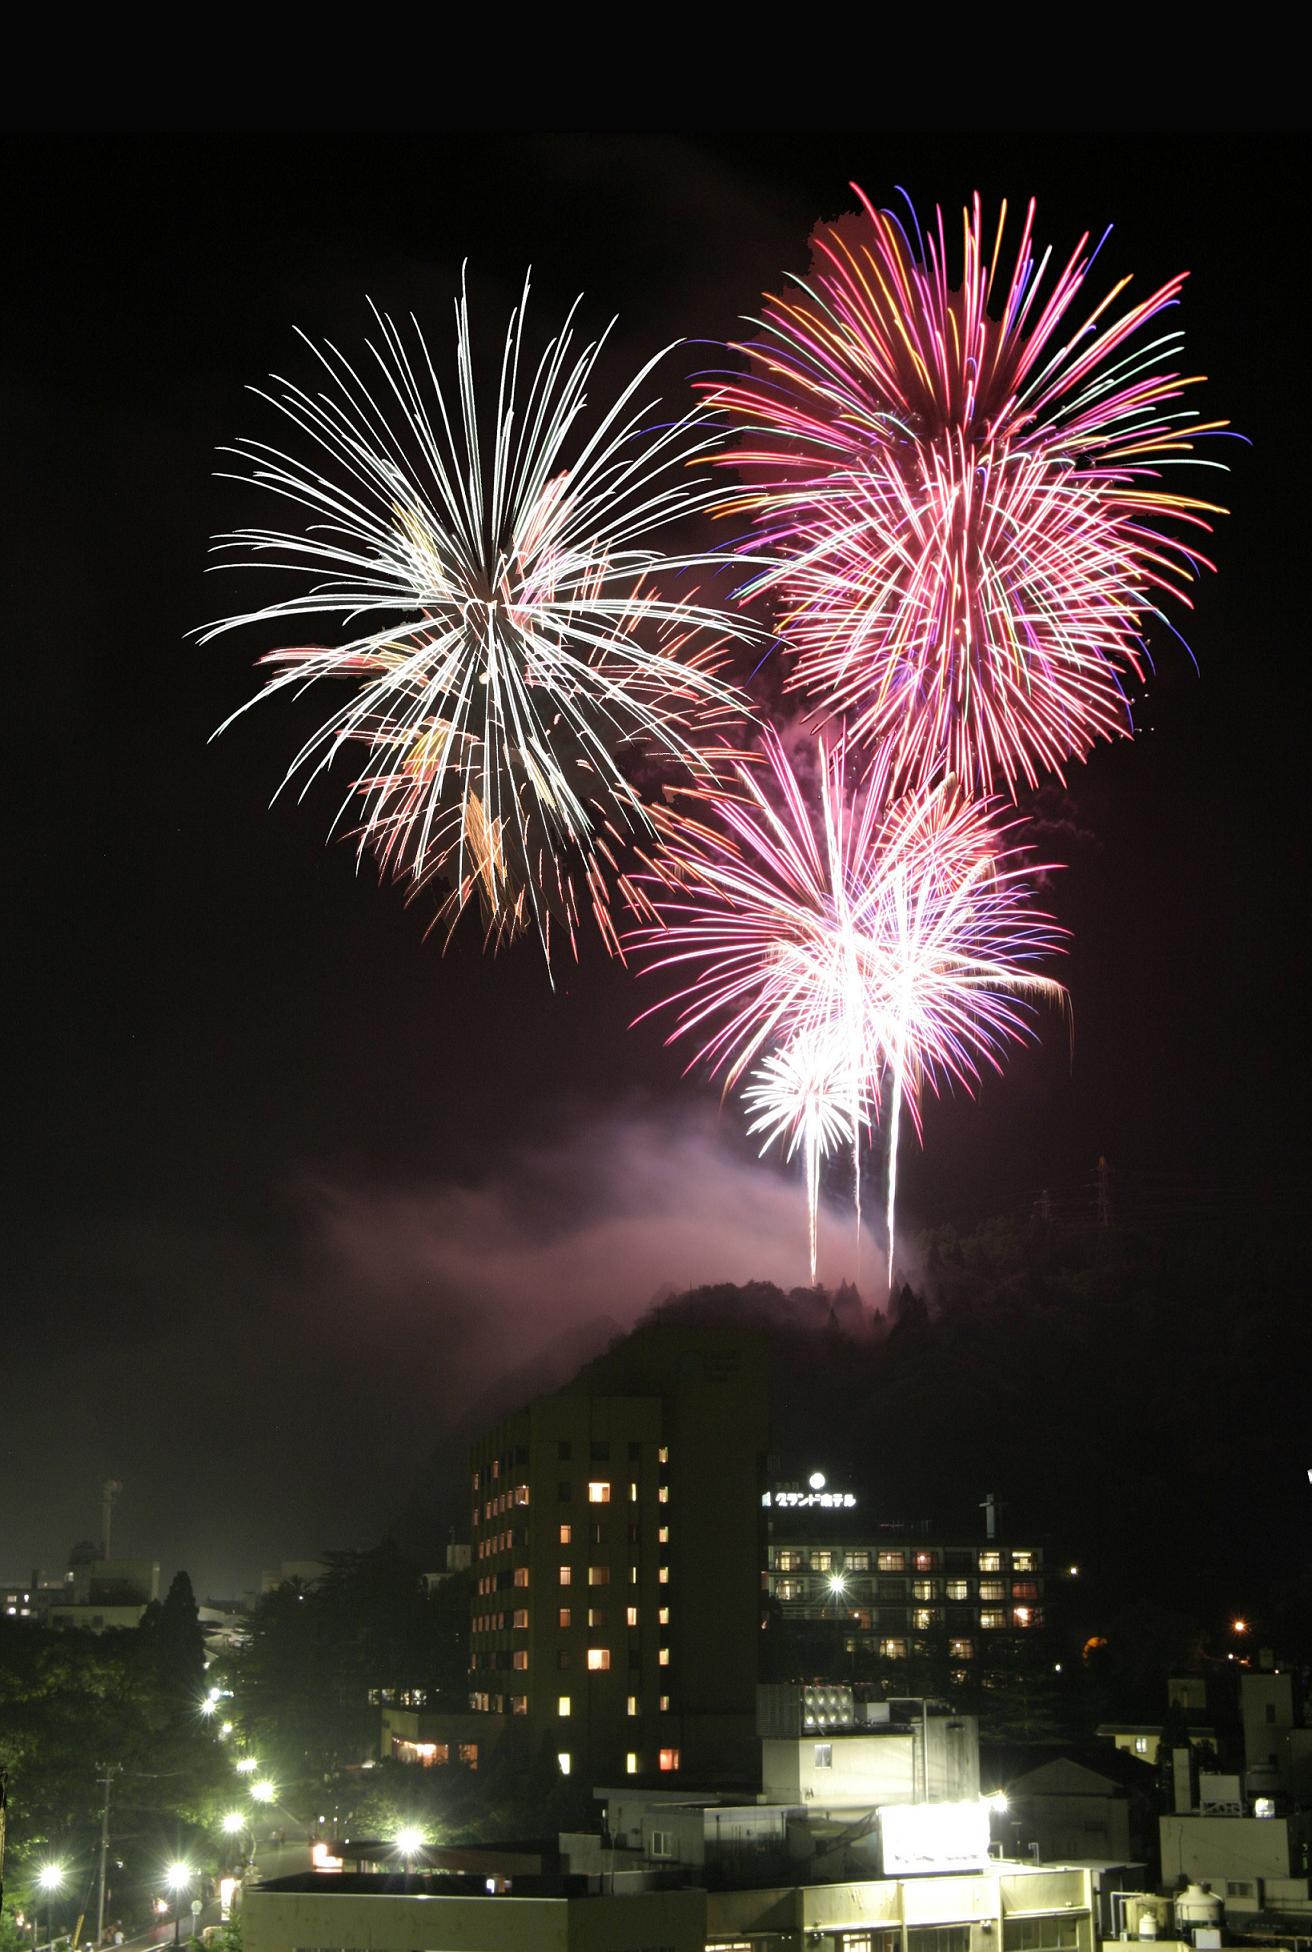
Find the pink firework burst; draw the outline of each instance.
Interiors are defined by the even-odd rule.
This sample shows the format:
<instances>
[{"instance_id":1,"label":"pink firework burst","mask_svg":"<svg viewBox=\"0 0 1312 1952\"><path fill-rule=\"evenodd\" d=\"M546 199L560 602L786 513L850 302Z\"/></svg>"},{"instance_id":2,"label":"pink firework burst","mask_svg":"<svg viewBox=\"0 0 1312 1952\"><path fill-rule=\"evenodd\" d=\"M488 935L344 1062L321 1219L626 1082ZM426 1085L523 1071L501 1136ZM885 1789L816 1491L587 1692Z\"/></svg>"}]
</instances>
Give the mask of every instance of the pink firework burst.
<instances>
[{"instance_id":1,"label":"pink firework burst","mask_svg":"<svg viewBox=\"0 0 1312 1952\"><path fill-rule=\"evenodd\" d=\"M1144 676L1143 630L1168 595L1189 604L1188 585L1209 562L1198 546L1219 506L1173 492L1167 484L1174 465L1195 460L1195 441L1226 423L1199 423L1181 401L1194 382L1175 368L1181 334L1159 316L1178 301L1183 275L1117 313L1125 278L1087 313L1080 305L1094 257L1087 234L1055 276L1050 252L1037 257L1030 202L1009 272L1003 263L1004 203L990 251L977 198L963 216L962 263L952 283L943 218L913 246L898 220L858 192L863 209L815 230L811 276L791 299L768 297L745 377L710 385L711 401L741 432L716 461L734 465L742 484L720 507L753 516L763 563L742 592L772 591L791 660L789 684L807 693L814 724L841 718L851 739L891 743L891 779L912 786L955 775L969 791L1011 791L1131 728L1125 683Z\"/></svg>"},{"instance_id":2,"label":"pink firework burst","mask_svg":"<svg viewBox=\"0 0 1312 1952\"><path fill-rule=\"evenodd\" d=\"M893 1271L897 1150L903 1101L919 1132L925 1087L976 1086L985 1068L1000 1070L1006 1046L1031 1036L1034 1000L1065 1001L1063 987L1034 967L1057 948L1061 931L1033 904L1029 884L1034 867L991 801L967 799L955 785L892 794L884 757L851 789L842 752L819 747L814 787L795 769L776 733L766 730L764 768L734 762L718 783L682 795L659 819L662 841L643 891L658 921L629 937L652 968L672 975L676 986L662 1004L678 1012L670 1039L693 1038L694 1058L731 1089L752 1069L745 1095L754 1130L785 1139L790 1156L801 1145L806 1160L813 1263L820 1160L848 1138L858 1154L874 1123L886 1123L889 1277Z\"/></svg>"}]
</instances>

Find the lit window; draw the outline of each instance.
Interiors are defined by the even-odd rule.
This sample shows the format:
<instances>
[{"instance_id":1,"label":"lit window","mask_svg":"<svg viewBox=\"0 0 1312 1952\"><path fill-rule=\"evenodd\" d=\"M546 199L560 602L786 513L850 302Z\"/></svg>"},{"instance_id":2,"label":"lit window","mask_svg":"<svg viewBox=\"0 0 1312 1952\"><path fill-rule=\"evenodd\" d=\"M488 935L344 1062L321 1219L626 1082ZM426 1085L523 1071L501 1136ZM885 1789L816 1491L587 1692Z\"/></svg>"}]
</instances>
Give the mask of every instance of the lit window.
<instances>
[{"instance_id":1,"label":"lit window","mask_svg":"<svg viewBox=\"0 0 1312 1952\"><path fill-rule=\"evenodd\" d=\"M572 1697L568 1695L560 1695L558 1699L558 1717L567 1719L572 1713Z\"/></svg>"},{"instance_id":2,"label":"lit window","mask_svg":"<svg viewBox=\"0 0 1312 1952\"><path fill-rule=\"evenodd\" d=\"M638 1583L638 1569L636 1565L630 1564L628 1571L628 1584L636 1586Z\"/></svg>"},{"instance_id":3,"label":"lit window","mask_svg":"<svg viewBox=\"0 0 1312 1952\"><path fill-rule=\"evenodd\" d=\"M833 1562L833 1556L830 1550L813 1550L810 1556L811 1569L814 1571L827 1573L831 1571Z\"/></svg>"},{"instance_id":4,"label":"lit window","mask_svg":"<svg viewBox=\"0 0 1312 1952\"><path fill-rule=\"evenodd\" d=\"M610 1650L605 1648L589 1648L587 1652L587 1666L590 1671L605 1671L610 1669Z\"/></svg>"},{"instance_id":5,"label":"lit window","mask_svg":"<svg viewBox=\"0 0 1312 1952\"><path fill-rule=\"evenodd\" d=\"M658 1610L658 1621L661 1626L668 1625L670 1621L670 1607L664 1606Z\"/></svg>"},{"instance_id":6,"label":"lit window","mask_svg":"<svg viewBox=\"0 0 1312 1952\"><path fill-rule=\"evenodd\" d=\"M604 1566L589 1566L588 1571L588 1585L593 1586L609 1585L609 1568Z\"/></svg>"},{"instance_id":7,"label":"lit window","mask_svg":"<svg viewBox=\"0 0 1312 1952\"><path fill-rule=\"evenodd\" d=\"M1146 1756L1148 1751L1148 1738L1144 1735L1137 1735L1134 1739L1134 1750L1137 1755Z\"/></svg>"},{"instance_id":8,"label":"lit window","mask_svg":"<svg viewBox=\"0 0 1312 1952\"><path fill-rule=\"evenodd\" d=\"M1038 1591L1037 1582L1030 1580L1014 1580L1012 1584L1012 1596L1014 1600L1023 1601L1032 1601L1038 1598Z\"/></svg>"},{"instance_id":9,"label":"lit window","mask_svg":"<svg viewBox=\"0 0 1312 1952\"><path fill-rule=\"evenodd\" d=\"M816 1743L814 1747L814 1767L819 1768L831 1768L833 1763L833 1749L831 1743Z\"/></svg>"},{"instance_id":10,"label":"lit window","mask_svg":"<svg viewBox=\"0 0 1312 1952\"><path fill-rule=\"evenodd\" d=\"M919 1572L925 1572L935 1570L939 1561L937 1552L930 1550L920 1550L915 1552L913 1561L915 1570Z\"/></svg>"},{"instance_id":11,"label":"lit window","mask_svg":"<svg viewBox=\"0 0 1312 1952\"><path fill-rule=\"evenodd\" d=\"M514 1497L514 1503L518 1506L528 1506L530 1502L530 1487L526 1484L521 1484L515 1488Z\"/></svg>"},{"instance_id":12,"label":"lit window","mask_svg":"<svg viewBox=\"0 0 1312 1952\"><path fill-rule=\"evenodd\" d=\"M790 1572L802 1570L804 1566L804 1554L798 1549L782 1549L777 1552L775 1562L777 1570L784 1572Z\"/></svg>"},{"instance_id":13,"label":"lit window","mask_svg":"<svg viewBox=\"0 0 1312 1952\"><path fill-rule=\"evenodd\" d=\"M457 1753L458 1761L473 1770L477 1770L479 1757L479 1747L477 1743L463 1743L457 1745Z\"/></svg>"},{"instance_id":14,"label":"lit window","mask_svg":"<svg viewBox=\"0 0 1312 1952\"><path fill-rule=\"evenodd\" d=\"M899 1638L885 1638L880 1641L880 1653L883 1658L893 1660L906 1660L906 1640Z\"/></svg>"},{"instance_id":15,"label":"lit window","mask_svg":"<svg viewBox=\"0 0 1312 1952\"><path fill-rule=\"evenodd\" d=\"M1034 1552L1030 1551L1017 1551L1012 1553L1012 1562L1013 1570L1017 1572L1033 1572L1035 1568Z\"/></svg>"},{"instance_id":16,"label":"lit window","mask_svg":"<svg viewBox=\"0 0 1312 1952\"><path fill-rule=\"evenodd\" d=\"M588 1501L595 1504L609 1503L611 1491L610 1482L590 1481L588 1485Z\"/></svg>"},{"instance_id":17,"label":"lit window","mask_svg":"<svg viewBox=\"0 0 1312 1952\"><path fill-rule=\"evenodd\" d=\"M949 1654L952 1659L961 1660L968 1660L974 1658L974 1643L968 1639L954 1638L949 1641Z\"/></svg>"},{"instance_id":18,"label":"lit window","mask_svg":"<svg viewBox=\"0 0 1312 1952\"><path fill-rule=\"evenodd\" d=\"M661 1526L658 1530L658 1542L662 1544L669 1544L670 1530L668 1524Z\"/></svg>"},{"instance_id":19,"label":"lit window","mask_svg":"<svg viewBox=\"0 0 1312 1952\"><path fill-rule=\"evenodd\" d=\"M626 1625L631 1628L636 1627L639 1623L638 1607L634 1606L629 1606L626 1610Z\"/></svg>"},{"instance_id":20,"label":"lit window","mask_svg":"<svg viewBox=\"0 0 1312 1952\"><path fill-rule=\"evenodd\" d=\"M658 1501L663 1504L668 1503L669 1495L668 1487L663 1485L658 1488Z\"/></svg>"},{"instance_id":21,"label":"lit window","mask_svg":"<svg viewBox=\"0 0 1312 1952\"><path fill-rule=\"evenodd\" d=\"M527 1650L522 1649L514 1651L512 1658L512 1668L517 1671L524 1671L528 1669L529 1659Z\"/></svg>"},{"instance_id":22,"label":"lit window","mask_svg":"<svg viewBox=\"0 0 1312 1952\"><path fill-rule=\"evenodd\" d=\"M516 1588L527 1588L529 1584L529 1569L525 1567L518 1567L514 1569L513 1583Z\"/></svg>"},{"instance_id":23,"label":"lit window","mask_svg":"<svg viewBox=\"0 0 1312 1952\"><path fill-rule=\"evenodd\" d=\"M999 1551L981 1551L978 1556L978 1567L981 1572L999 1572L1002 1568L1002 1557Z\"/></svg>"},{"instance_id":24,"label":"lit window","mask_svg":"<svg viewBox=\"0 0 1312 1952\"><path fill-rule=\"evenodd\" d=\"M846 1556L846 1567L849 1572L869 1572L869 1551L862 1549L857 1550L849 1550Z\"/></svg>"},{"instance_id":25,"label":"lit window","mask_svg":"<svg viewBox=\"0 0 1312 1952\"><path fill-rule=\"evenodd\" d=\"M559 1608L558 1615L558 1626L562 1629L568 1629L572 1623L572 1612L569 1607Z\"/></svg>"},{"instance_id":26,"label":"lit window","mask_svg":"<svg viewBox=\"0 0 1312 1952\"><path fill-rule=\"evenodd\" d=\"M658 1711L663 1714L670 1712L671 1698L667 1693L658 1697Z\"/></svg>"},{"instance_id":27,"label":"lit window","mask_svg":"<svg viewBox=\"0 0 1312 1952\"><path fill-rule=\"evenodd\" d=\"M565 1588L571 1584L572 1574L571 1566L563 1565L559 1567L559 1585Z\"/></svg>"},{"instance_id":28,"label":"lit window","mask_svg":"<svg viewBox=\"0 0 1312 1952\"><path fill-rule=\"evenodd\" d=\"M969 1582L964 1579L951 1579L946 1582L946 1595L949 1601L966 1601L970 1596Z\"/></svg>"},{"instance_id":29,"label":"lit window","mask_svg":"<svg viewBox=\"0 0 1312 1952\"><path fill-rule=\"evenodd\" d=\"M636 1481L630 1481L629 1486L629 1502L636 1502L638 1498L638 1487Z\"/></svg>"},{"instance_id":30,"label":"lit window","mask_svg":"<svg viewBox=\"0 0 1312 1952\"><path fill-rule=\"evenodd\" d=\"M658 1654L658 1664L662 1666L668 1666L670 1662L670 1649L667 1647L660 1647Z\"/></svg>"},{"instance_id":31,"label":"lit window","mask_svg":"<svg viewBox=\"0 0 1312 1952\"><path fill-rule=\"evenodd\" d=\"M631 1718L636 1718L639 1714L639 1701L637 1696L632 1694L627 1697L626 1706L626 1713Z\"/></svg>"},{"instance_id":32,"label":"lit window","mask_svg":"<svg viewBox=\"0 0 1312 1952\"><path fill-rule=\"evenodd\" d=\"M982 1629L988 1630L999 1629L1006 1625L1006 1614L1000 1609L981 1609L980 1618L980 1625Z\"/></svg>"},{"instance_id":33,"label":"lit window","mask_svg":"<svg viewBox=\"0 0 1312 1952\"><path fill-rule=\"evenodd\" d=\"M633 1775L638 1773L638 1757L636 1752L631 1751L626 1753L626 1773Z\"/></svg>"},{"instance_id":34,"label":"lit window","mask_svg":"<svg viewBox=\"0 0 1312 1952\"><path fill-rule=\"evenodd\" d=\"M563 1545L569 1545L572 1541L572 1527L569 1523L560 1524L559 1531L559 1542Z\"/></svg>"},{"instance_id":35,"label":"lit window","mask_svg":"<svg viewBox=\"0 0 1312 1952\"><path fill-rule=\"evenodd\" d=\"M788 1578L776 1580L775 1589L775 1597L781 1601L791 1601L802 1597L804 1589L804 1582L798 1579Z\"/></svg>"},{"instance_id":36,"label":"lit window","mask_svg":"<svg viewBox=\"0 0 1312 1952\"><path fill-rule=\"evenodd\" d=\"M937 1598L937 1582L929 1579L917 1579L912 1582L912 1597L923 1602Z\"/></svg>"},{"instance_id":37,"label":"lit window","mask_svg":"<svg viewBox=\"0 0 1312 1952\"><path fill-rule=\"evenodd\" d=\"M877 1559L877 1567L880 1572L902 1572L904 1568L905 1554L901 1551L888 1551L879 1551Z\"/></svg>"},{"instance_id":38,"label":"lit window","mask_svg":"<svg viewBox=\"0 0 1312 1952\"><path fill-rule=\"evenodd\" d=\"M529 1706L528 1695L512 1695L511 1700L511 1712L515 1715L527 1715Z\"/></svg>"},{"instance_id":39,"label":"lit window","mask_svg":"<svg viewBox=\"0 0 1312 1952\"><path fill-rule=\"evenodd\" d=\"M559 1752L557 1758L559 1770L562 1775L567 1776L571 1773L571 1752Z\"/></svg>"},{"instance_id":40,"label":"lit window","mask_svg":"<svg viewBox=\"0 0 1312 1952\"><path fill-rule=\"evenodd\" d=\"M676 1748L662 1748L659 1752L659 1767L662 1772L670 1772L677 1771L680 1766L680 1751Z\"/></svg>"},{"instance_id":41,"label":"lit window","mask_svg":"<svg viewBox=\"0 0 1312 1952\"><path fill-rule=\"evenodd\" d=\"M663 1584L668 1584L670 1575L668 1566L661 1566L658 1571L658 1583Z\"/></svg>"},{"instance_id":42,"label":"lit window","mask_svg":"<svg viewBox=\"0 0 1312 1952\"><path fill-rule=\"evenodd\" d=\"M669 1460L669 1450L667 1446L658 1447L657 1456L659 1464L666 1464Z\"/></svg>"},{"instance_id":43,"label":"lit window","mask_svg":"<svg viewBox=\"0 0 1312 1952\"><path fill-rule=\"evenodd\" d=\"M473 1474L473 1488L476 1492L480 1487L480 1473L476 1469Z\"/></svg>"},{"instance_id":44,"label":"lit window","mask_svg":"<svg viewBox=\"0 0 1312 1952\"><path fill-rule=\"evenodd\" d=\"M587 1613L587 1624L589 1628L604 1627L607 1622L607 1613L605 1608L588 1608Z\"/></svg>"},{"instance_id":45,"label":"lit window","mask_svg":"<svg viewBox=\"0 0 1312 1952\"><path fill-rule=\"evenodd\" d=\"M494 1480L500 1477L500 1458L495 1458L492 1463L491 1470L491 1475Z\"/></svg>"},{"instance_id":46,"label":"lit window","mask_svg":"<svg viewBox=\"0 0 1312 1952\"><path fill-rule=\"evenodd\" d=\"M1003 1599L1007 1596L1005 1582L998 1580L980 1580L979 1594L981 1601L998 1601Z\"/></svg>"},{"instance_id":47,"label":"lit window","mask_svg":"<svg viewBox=\"0 0 1312 1952\"><path fill-rule=\"evenodd\" d=\"M529 1625L529 1614L526 1608L514 1610L512 1618L512 1624L515 1629L527 1629Z\"/></svg>"},{"instance_id":48,"label":"lit window","mask_svg":"<svg viewBox=\"0 0 1312 1952\"><path fill-rule=\"evenodd\" d=\"M1012 1619L1015 1627L1025 1629L1041 1625L1041 1615L1037 1609L1027 1606L1018 1606L1013 1609Z\"/></svg>"}]
</instances>

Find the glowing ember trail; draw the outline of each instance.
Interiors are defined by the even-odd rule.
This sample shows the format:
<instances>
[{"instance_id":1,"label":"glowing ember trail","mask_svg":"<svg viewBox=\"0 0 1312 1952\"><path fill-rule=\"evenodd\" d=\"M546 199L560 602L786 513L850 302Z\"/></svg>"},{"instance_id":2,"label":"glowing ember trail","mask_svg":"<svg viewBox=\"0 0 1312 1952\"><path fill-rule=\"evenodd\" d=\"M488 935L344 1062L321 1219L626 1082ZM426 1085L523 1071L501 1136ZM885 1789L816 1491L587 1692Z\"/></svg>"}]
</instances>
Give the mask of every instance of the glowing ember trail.
<instances>
[{"instance_id":1,"label":"glowing ember trail","mask_svg":"<svg viewBox=\"0 0 1312 1952\"><path fill-rule=\"evenodd\" d=\"M750 363L746 376L707 384L711 405L740 431L716 460L741 476L721 510L754 519L762 565L740 593L773 592L793 687L806 693L813 724L841 719L848 739L891 745L890 781L914 787L955 776L968 792L1015 791L1132 728L1124 682L1145 672L1144 628L1168 594L1188 605L1187 587L1208 562L1198 544L1218 506L1174 493L1167 484L1176 464L1198 461L1193 444L1227 423L1200 424L1181 403L1192 381L1175 368L1181 335L1160 319L1178 301L1183 276L1115 315L1125 278L1087 313L1080 307L1094 257L1087 234L1053 277L1051 252L1037 258L1030 202L1013 259L1004 259L1005 202L990 249L978 197L963 215L960 272L951 272L943 218L913 245L896 216L873 207L858 189L862 210L816 228L811 274L793 298L766 298L759 338L737 348Z\"/></svg>"},{"instance_id":2,"label":"glowing ember trail","mask_svg":"<svg viewBox=\"0 0 1312 1952\"><path fill-rule=\"evenodd\" d=\"M878 763L849 791L843 752L819 744L815 789L809 794L776 734L766 731L764 769L736 761L716 785L687 793L660 817L661 844L643 888L658 920L630 936L651 969L669 972L680 986L658 1006L678 1011L670 1040L691 1036L698 1044L689 1067L702 1063L730 1089L755 1066L745 1097L757 1131L804 1150L814 1272L820 1164L836 1146L850 1141L858 1158L862 1137L886 1119L888 1279L895 1270L896 1159L903 1102L919 1135L925 1087L976 1086L985 1065L999 1071L1006 1045L1032 1036L1032 1000L1065 1001L1063 986L1032 967L1059 947L1060 930L1032 903L1026 877L1036 871L989 801L967 800L953 785L891 796L887 763Z\"/></svg>"},{"instance_id":3,"label":"glowing ember trail","mask_svg":"<svg viewBox=\"0 0 1312 1952\"><path fill-rule=\"evenodd\" d=\"M283 380L267 398L306 438L306 460L253 440L237 447L244 474L298 513L300 527L243 529L219 540L231 567L270 569L316 579L308 590L222 620L202 633L203 642L242 625L283 627L308 615L336 619L346 640L331 648L288 646L261 659L275 669L260 698L329 677L351 681L353 693L304 743L287 772L307 785L349 745L365 747L368 758L337 818L357 802L359 845L415 890L435 881L449 889L438 912L449 923L477 896L493 944L534 928L550 961L553 922L574 947L579 912L590 906L609 946L619 948L610 908L613 887L636 899L617 857L622 846L653 831L633 773L655 762L700 777L706 729L740 722L746 706L723 674L727 639L752 634L689 590L667 595L660 579L718 559L664 553L657 543L670 524L713 497L689 485L686 467L716 444L701 413L657 424L637 397L657 361L649 361L606 410L582 428L586 391L604 340L574 348L574 310L534 366L522 340L527 284L503 344L494 415L478 407L466 296L456 303L456 398L448 399L417 325L412 342L375 310L374 391L336 346L313 347L328 380L315 394Z\"/></svg>"}]
</instances>

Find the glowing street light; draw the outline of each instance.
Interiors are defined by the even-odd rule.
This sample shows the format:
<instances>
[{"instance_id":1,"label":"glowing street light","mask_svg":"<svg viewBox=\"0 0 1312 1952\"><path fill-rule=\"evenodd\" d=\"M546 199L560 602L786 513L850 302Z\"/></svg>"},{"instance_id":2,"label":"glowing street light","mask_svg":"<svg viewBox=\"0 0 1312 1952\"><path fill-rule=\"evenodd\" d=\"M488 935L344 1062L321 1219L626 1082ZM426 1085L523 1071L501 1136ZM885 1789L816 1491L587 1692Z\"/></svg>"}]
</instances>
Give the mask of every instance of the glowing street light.
<instances>
[{"instance_id":1,"label":"glowing street light","mask_svg":"<svg viewBox=\"0 0 1312 1952\"><path fill-rule=\"evenodd\" d=\"M1241 1635L1247 1633L1249 1629L1249 1623L1242 1617L1236 1617L1232 1623L1232 1631L1237 1634Z\"/></svg>"},{"instance_id":2,"label":"glowing street light","mask_svg":"<svg viewBox=\"0 0 1312 1952\"><path fill-rule=\"evenodd\" d=\"M271 1779L262 1779L251 1785L250 1793L253 1800L260 1804L269 1805L275 1801L277 1793L276 1786Z\"/></svg>"},{"instance_id":3,"label":"glowing street light","mask_svg":"<svg viewBox=\"0 0 1312 1952\"><path fill-rule=\"evenodd\" d=\"M185 1862L177 1861L169 1865L164 1879L173 1896L174 1922L174 1935L173 1942L176 1947L180 1942L180 1922L182 1895L192 1882L193 1872Z\"/></svg>"},{"instance_id":4,"label":"glowing street light","mask_svg":"<svg viewBox=\"0 0 1312 1952\"><path fill-rule=\"evenodd\" d=\"M199 1713L206 1718L211 1718L216 1712L218 1704L216 1698L212 1694L205 1697L199 1704Z\"/></svg>"},{"instance_id":5,"label":"glowing street light","mask_svg":"<svg viewBox=\"0 0 1312 1952\"><path fill-rule=\"evenodd\" d=\"M257 1758L247 1756L239 1759L235 1765L236 1771L244 1775L254 1774L259 1766Z\"/></svg>"},{"instance_id":6,"label":"glowing street light","mask_svg":"<svg viewBox=\"0 0 1312 1952\"><path fill-rule=\"evenodd\" d=\"M234 1835L247 1828L245 1815L239 1811L231 1811L222 1818L222 1829L226 1834Z\"/></svg>"},{"instance_id":7,"label":"glowing street light","mask_svg":"<svg viewBox=\"0 0 1312 1952\"><path fill-rule=\"evenodd\" d=\"M990 1795L986 1800L993 1811L999 1814L1005 1814L1009 1807L1009 1803L1005 1791L999 1790Z\"/></svg>"},{"instance_id":8,"label":"glowing street light","mask_svg":"<svg viewBox=\"0 0 1312 1952\"><path fill-rule=\"evenodd\" d=\"M47 1931L53 1937L51 1914L53 1896L63 1888L65 1881L65 1868L60 1862L51 1861L41 1867L37 1876L38 1891L45 1894L47 1902ZM33 1952L37 1952L39 1941L39 1922L40 1896L34 1898L32 1924Z\"/></svg>"},{"instance_id":9,"label":"glowing street light","mask_svg":"<svg viewBox=\"0 0 1312 1952\"><path fill-rule=\"evenodd\" d=\"M402 1857L406 1875L408 1880L415 1856L424 1851L426 1840L423 1831L412 1825L399 1830L394 1840L395 1848Z\"/></svg>"}]
</instances>

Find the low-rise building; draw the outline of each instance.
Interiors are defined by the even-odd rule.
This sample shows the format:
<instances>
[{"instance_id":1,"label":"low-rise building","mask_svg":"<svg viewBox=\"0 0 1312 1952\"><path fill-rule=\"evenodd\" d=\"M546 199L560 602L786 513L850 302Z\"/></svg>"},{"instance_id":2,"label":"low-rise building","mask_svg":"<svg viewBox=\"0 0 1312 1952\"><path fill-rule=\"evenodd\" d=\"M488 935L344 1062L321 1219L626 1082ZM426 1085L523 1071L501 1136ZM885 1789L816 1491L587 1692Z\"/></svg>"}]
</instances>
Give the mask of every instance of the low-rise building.
<instances>
[{"instance_id":1,"label":"low-rise building","mask_svg":"<svg viewBox=\"0 0 1312 1952\"><path fill-rule=\"evenodd\" d=\"M741 1885L711 1889L670 1872L644 1890L610 1890L605 1875L431 1875L306 1873L270 1881L247 1893L242 1935L248 1952L295 1952L306 1946L357 1946L376 1952L524 1952L805 1952L823 1946L826 1952L1095 1952L1089 1871L993 1863L969 1875L927 1873L887 1878Z\"/></svg>"}]
</instances>

